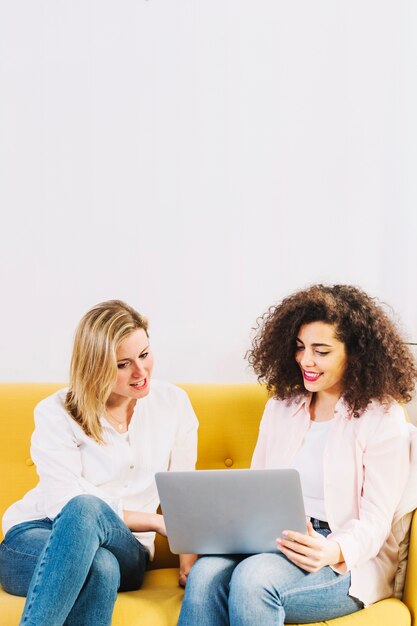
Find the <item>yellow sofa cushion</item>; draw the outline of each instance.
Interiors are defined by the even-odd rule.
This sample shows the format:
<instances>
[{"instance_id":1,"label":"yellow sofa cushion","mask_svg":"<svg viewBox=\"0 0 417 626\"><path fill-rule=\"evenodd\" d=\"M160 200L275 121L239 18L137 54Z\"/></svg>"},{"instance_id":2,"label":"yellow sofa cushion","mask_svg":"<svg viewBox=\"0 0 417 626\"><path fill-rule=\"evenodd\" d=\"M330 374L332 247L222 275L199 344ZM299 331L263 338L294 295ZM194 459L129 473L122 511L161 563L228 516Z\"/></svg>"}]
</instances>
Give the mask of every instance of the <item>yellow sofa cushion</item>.
<instances>
[{"instance_id":1,"label":"yellow sofa cushion","mask_svg":"<svg viewBox=\"0 0 417 626\"><path fill-rule=\"evenodd\" d=\"M116 626L176 626L184 591L178 586L178 572L176 568L154 570L147 573L142 587L139 591L119 593L115 606L112 623ZM389 599L377 603L352 615L314 624L314 626L324 625L335 626L411 626L410 612L404 603L395 599ZM0 620L1 626L18 626L24 603L24 598L12 596L0 590Z\"/></svg>"}]
</instances>

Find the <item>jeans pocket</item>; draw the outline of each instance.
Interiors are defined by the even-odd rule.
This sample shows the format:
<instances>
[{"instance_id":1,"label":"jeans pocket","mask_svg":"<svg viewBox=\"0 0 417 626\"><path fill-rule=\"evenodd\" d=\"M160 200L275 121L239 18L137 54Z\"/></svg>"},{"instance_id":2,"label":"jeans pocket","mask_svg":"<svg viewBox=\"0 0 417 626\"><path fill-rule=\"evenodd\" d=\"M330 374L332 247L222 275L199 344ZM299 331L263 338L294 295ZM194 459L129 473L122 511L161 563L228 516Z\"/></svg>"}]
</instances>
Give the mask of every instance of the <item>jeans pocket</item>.
<instances>
[{"instance_id":1,"label":"jeans pocket","mask_svg":"<svg viewBox=\"0 0 417 626\"><path fill-rule=\"evenodd\" d=\"M19 596L26 596L32 576L40 554L29 554L15 550L8 545L3 541L0 547L0 583L4 590L8 593Z\"/></svg>"}]
</instances>

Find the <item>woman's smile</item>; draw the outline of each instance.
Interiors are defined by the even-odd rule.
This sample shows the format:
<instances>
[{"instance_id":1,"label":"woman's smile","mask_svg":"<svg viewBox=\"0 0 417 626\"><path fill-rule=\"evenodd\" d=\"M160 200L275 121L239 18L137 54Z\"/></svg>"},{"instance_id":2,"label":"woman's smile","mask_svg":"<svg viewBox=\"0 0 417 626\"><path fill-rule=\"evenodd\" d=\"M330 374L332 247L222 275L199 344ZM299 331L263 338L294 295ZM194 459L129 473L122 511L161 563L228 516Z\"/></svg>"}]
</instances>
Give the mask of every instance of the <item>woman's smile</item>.
<instances>
[{"instance_id":1,"label":"woman's smile","mask_svg":"<svg viewBox=\"0 0 417 626\"><path fill-rule=\"evenodd\" d=\"M300 327L296 340L295 358L301 370L305 388L311 392L320 393L324 392L339 395L342 391L342 381L346 366L347 357L344 343L338 340L336 336L336 329L334 325L318 321L305 324Z\"/></svg>"},{"instance_id":2,"label":"woman's smile","mask_svg":"<svg viewBox=\"0 0 417 626\"><path fill-rule=\"evenodd\" d=\"M130 386L134 388L135 390L142 391L147 385L147 378L144 378L143 380L136 382L130 384Z\"/></svg>"},{"instance_id":3,"label":"woman's smile","mask_svg":"<svg viewBox=\"0 0 417 626\"><path fill-rule=\"evenodd\" d=\"M310 382L315 382L319 379L318 378L323 374L309 371L307 371L303 369L303 375L305 379L306 380Z\"/></svg>"}]
</instances>

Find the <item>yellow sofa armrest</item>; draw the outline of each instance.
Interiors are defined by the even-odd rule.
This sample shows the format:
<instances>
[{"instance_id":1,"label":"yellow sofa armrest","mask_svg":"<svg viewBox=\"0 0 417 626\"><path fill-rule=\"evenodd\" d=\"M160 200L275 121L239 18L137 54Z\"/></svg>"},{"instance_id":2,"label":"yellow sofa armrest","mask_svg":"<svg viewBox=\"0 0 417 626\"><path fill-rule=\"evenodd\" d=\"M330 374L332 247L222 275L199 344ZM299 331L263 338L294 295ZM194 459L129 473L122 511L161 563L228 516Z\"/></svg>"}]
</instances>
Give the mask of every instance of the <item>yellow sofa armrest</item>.
<instances>
[{"instance_id":1,"label":"yellow sofa armrest","mask_svg":"<svg viewBox=\"0 0 417 626\"><path fill-rule=\"evenodd\" d=\"M412 623L417 624L417 509L414 513L410 531L410 539L407 568L406 578L403 596L403 600L408 607L412 616Z\"/></svg>"}]
</instances>

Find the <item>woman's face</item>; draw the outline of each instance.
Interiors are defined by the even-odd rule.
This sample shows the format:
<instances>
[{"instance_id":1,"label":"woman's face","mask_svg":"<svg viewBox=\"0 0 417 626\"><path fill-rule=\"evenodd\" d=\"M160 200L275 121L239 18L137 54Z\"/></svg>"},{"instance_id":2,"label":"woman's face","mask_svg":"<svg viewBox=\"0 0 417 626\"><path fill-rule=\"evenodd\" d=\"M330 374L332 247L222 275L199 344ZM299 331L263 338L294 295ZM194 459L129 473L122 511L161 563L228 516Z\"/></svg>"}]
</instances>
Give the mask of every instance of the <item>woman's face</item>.
<instances>
[{"instance_id":1,"label":"woman's face","mask_svg":"<svg viewBox=\"0 0 417 626\"><path fill-rule=\"evenodd\" d=\"M341 382L346 368L347 358L345 344L336 338L334 325L322 322L312 322L301 326L297 336L295 358L302 372L305 389L309 391L318 393L325 392L340 396L343 390Z\"/></svg>"},{"instance_id":2,"label":"woman's face","mask_svg":"<svg viewBox=\"0 0 417 626\"><path fill-rule=\"evenodd\" d=\"M128 399L139 399L145 397L149 392L149 386L153 365L153 356L150 349L149 343L149 339L144 329L136 329L121 342L117 351L117 362L118 372L117 379L112 394Z\"/></svg>"}]
</instances>

